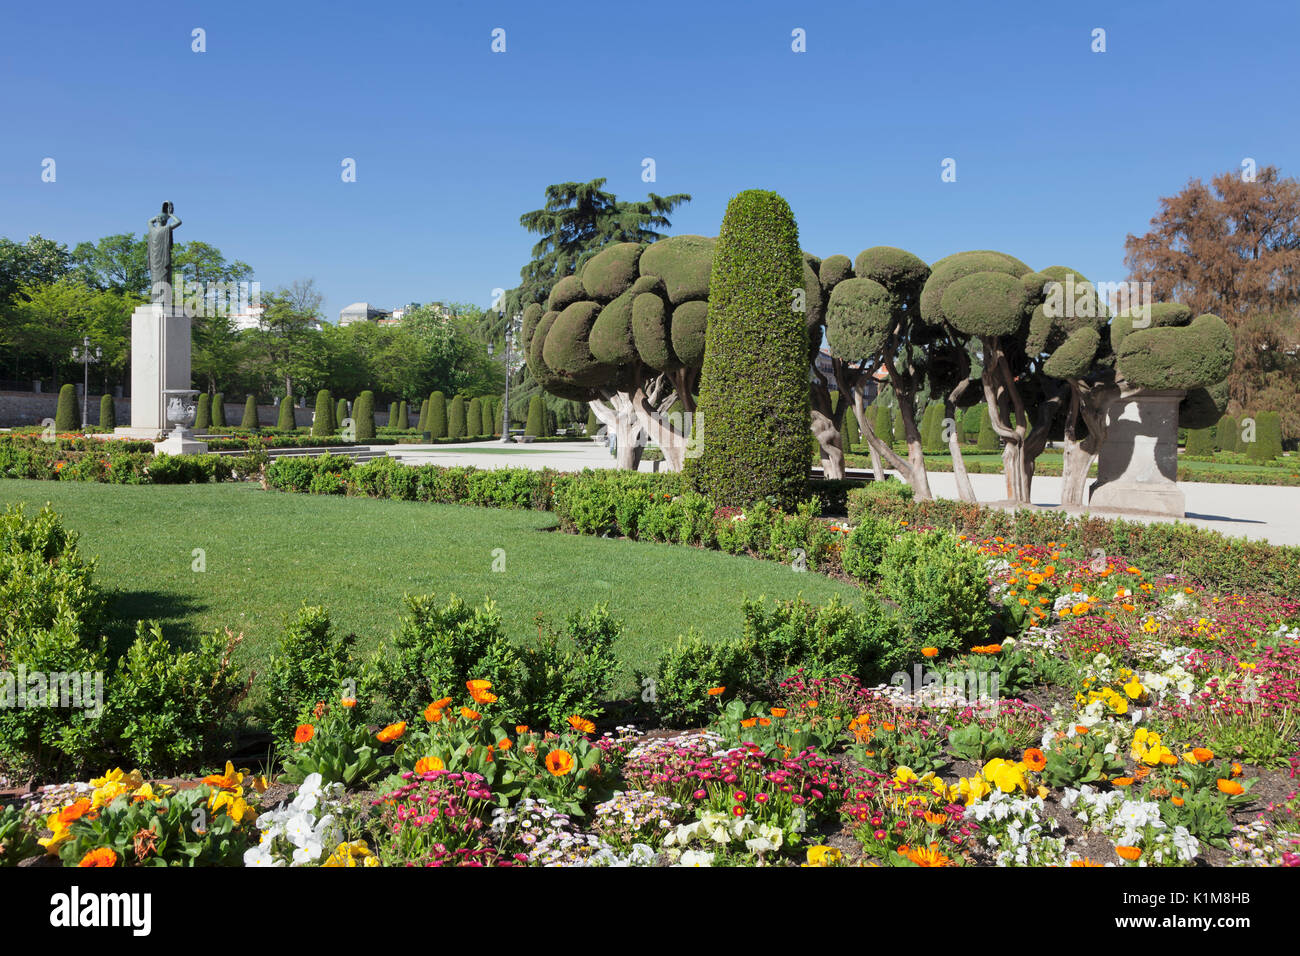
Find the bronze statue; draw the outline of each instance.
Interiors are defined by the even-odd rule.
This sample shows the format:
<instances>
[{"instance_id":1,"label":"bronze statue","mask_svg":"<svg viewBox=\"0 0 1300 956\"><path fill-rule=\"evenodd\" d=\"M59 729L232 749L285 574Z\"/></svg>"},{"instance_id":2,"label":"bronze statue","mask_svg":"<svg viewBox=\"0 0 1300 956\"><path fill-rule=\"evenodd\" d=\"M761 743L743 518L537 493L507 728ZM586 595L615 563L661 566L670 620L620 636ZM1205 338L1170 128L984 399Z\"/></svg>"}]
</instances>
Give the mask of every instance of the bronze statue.
<instances>
[{"instance_id":1,"label":"bronze statue","mask_svg":"<svg viewBox=\"0 0 1300 956\"><path fill-rule=\"evenodd\" d=\"M172 300L172 231L182 225L182 221L173 215L173 203L164 201L162 205L161 214L150 219L147 241L152 293L151 302L164 304L170 307Z\"/></svg>"}]
</instances>

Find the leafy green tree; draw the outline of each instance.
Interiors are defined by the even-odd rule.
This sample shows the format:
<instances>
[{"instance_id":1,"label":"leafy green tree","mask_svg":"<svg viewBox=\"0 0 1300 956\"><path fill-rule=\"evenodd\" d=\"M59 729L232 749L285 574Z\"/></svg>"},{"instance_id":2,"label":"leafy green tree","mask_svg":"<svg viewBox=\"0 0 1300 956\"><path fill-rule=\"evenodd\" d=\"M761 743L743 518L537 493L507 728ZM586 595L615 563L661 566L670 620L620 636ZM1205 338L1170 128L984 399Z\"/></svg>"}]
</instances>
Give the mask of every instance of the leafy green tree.
<instances>
[{"instance_id":1,"label":"leafy green tree","mask_svg":"<svg viewBox=\"0 0 1300 956\"><path fill-rule=\"evenodd\" d=\"M792 507L806 495L811 420L808 372L809 338L803 315L791 309L792 291L804 286L803 262L795 219L787 202L775 192L748 190L730 200L714 251L700 397L702 444L700 456L686 460L692 486L718 504L745 507L769 496L782 506Z\"/></svg>"},{"instance_id":2,"label":"leafy green tree","mask_svg":"<svg viewBox=\"0 0 1300 956\"><path fill-rule=\"evenodd\" d=\"M0 306L13 299L23 287L39 287L54 283L68 275L73 263L72 258L65 245L45 238L38 234L30 236L24 244L0 236Z\"/></svg>"}]
</instances>

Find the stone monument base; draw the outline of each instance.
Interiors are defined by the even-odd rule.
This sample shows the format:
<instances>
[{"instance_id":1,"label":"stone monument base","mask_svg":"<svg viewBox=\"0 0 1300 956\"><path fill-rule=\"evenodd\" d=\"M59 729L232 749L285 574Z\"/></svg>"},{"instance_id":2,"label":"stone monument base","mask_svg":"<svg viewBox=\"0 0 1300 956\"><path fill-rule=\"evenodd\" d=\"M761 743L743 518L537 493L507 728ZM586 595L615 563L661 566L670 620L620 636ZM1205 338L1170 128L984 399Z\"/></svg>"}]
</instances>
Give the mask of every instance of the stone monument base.
<instances>
[{"instance_id":1,"label":"stone monument base","mask_svg":"<svg viewBox=\"0 0 1300 956\"><path fill-rule=\"evenodd\" d=\"M1090 507L1157 514L1180 518L1185 516L1185 495L1176 484L1178 407L1186 392L1142 390L1121 395L1110 402L1107 408L1107 433L1099 451L1098 480L1092 485L1088 503Z\"/></svg>"},{"instance_id":2,"label":"stone monument base","mask_svg":"<svg viewBox=\"0 0 1300 956\"><path fill-rule=\"evenodd\" d=\"M173 430L167 434L164 440L154 443L154 454L182 455L207 453L208 448L207 443L194 440L192 434L188 430L182 431Z\"/></svg>"},{"instance_id":3,"label":"stone monument base","mask_svg":"<svg viewBox=\"0 0 1300 956\"><path fill-rule=\"evenodd\" d=\"M155 441L160 440L164 434L163 429L157 428L126 426L119 426L114 429L113 437L120 439Z\"/></svg>"}]
</instances>

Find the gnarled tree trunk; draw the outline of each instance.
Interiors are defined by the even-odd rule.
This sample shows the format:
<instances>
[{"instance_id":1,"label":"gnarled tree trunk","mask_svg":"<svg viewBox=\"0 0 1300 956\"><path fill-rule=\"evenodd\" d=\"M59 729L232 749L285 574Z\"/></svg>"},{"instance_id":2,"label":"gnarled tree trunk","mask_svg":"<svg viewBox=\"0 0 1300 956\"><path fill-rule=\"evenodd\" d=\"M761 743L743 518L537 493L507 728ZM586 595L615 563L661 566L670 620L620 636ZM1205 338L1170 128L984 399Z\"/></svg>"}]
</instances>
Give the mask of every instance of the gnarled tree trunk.
<instances>
[{"instance_id":1,"label":"gnarled tree trunk","mask_svg":"<svg viewBox=\"0 0 1300 956\"><path fill-rule=\"evenodd\" d=\"M631 397L624 392L613 392L608 395L609 406L598 400L588 403L596 417L614 434L616 442L616 466L621 470L638 470L644 447L641 426L637 419Z\"/></svg>"}]
</instances>

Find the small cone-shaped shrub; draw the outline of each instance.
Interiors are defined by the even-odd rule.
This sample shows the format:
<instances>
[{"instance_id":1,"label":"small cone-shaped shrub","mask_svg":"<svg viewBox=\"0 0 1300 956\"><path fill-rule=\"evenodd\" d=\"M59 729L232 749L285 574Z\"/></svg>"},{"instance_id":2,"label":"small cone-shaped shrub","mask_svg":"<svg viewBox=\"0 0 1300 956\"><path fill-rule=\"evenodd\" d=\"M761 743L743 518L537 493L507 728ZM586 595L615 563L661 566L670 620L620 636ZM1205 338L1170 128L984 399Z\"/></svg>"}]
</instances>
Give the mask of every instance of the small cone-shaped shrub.
<instances>
[{"instance_id":1,"label":"small cone-shaped shrub","mask_svg":"<svg viewBox=\"0 0 1300 956\"><path fill-rule=\"evenodd\" d=\"M58 398L55 420L55 428L57 432L68 432L80 429L80 416L77 408L76 391L75 384L65 384L60 390Z\"/></svg>"},{"instance_id":2,"label":"small cone-shaped shrub","mask_svg":"<svg viewBox=\"0 0 1300 956\"><path fill-rule=\"evenodd\" d=\"M361 393L354 403L352 416L354 420L355 434L355 441L359 443L373 441L376 433L374 417L374 395L372 391L366 390Z\"/></svg>"},{"instance_id":3,"label":"small cone-shaped shrub","mask_svg":"<svg viewBox=\"0 0 1300 956\"><path fill-rule=\"evenodd\" d=\"M977 442L977 450L983 452L996 452L1000 450L1000 443L992 424L991 417L987 412L982 416Z\"/></svg>"},{"instance_id":4,"label":"small cone-shaped shrub","mask_svg":"<svg viewBox=\"0 0 1300 956\"><path fill-rule=\"evenodd\" d=\"M465 402L463 396L458 395L453 398L447 410L447 426L446 437L456 441L465 437Z\"/></svg>"},{"instance_id":5,"label":"small cone-shaped shrub","mask_svg":"<svg viewBox=\"0 0 1300 956\"><path fill-rule=\"evenodd\" d=\"M296 429L296 423L293 405L294 399L291 394L287 394L281 399L277 424L277 429L280 430L292 431Z\"/></svg>"},{"instance_id":6,"label":"small cone-shaped shrub","mask_svg":"<svg viewBox=\"0 0 1300 956\"><path fill-rule=\"evenodd\" d=\"M962 438L964 442L969 443L977 442L982 418L987 417L988 411L987 403L980 403L967 409L962 417Z\"/></svg>"},{"instance_id":7,"label":"small cone-shaped shrub","mask_svg":"<svg viewBox=\"0 0 1300 956\"><path fill-rule=\"evenodd\" d=\"M892 441L896 444L902 444L906 442L906 432L902 416L900 411L896 409L893 411L892 426Z\"/></svg>"},{"instance_id":8,"label":"small cone-shaped shrub","mask_svg":"<svg viewBox=\"0 0 1300 956\"><path fill-rule=\"evenodd\" d=\"M1251 446L1258 437L1258 424L1253 412L1242 416L1236 423L1236 435L1232 450L1237 454L1249 455ZM1249 427L1253 421L1254 428ZM1251 440L1247 440L1248 436Z\"/></svg>"},{"instance_id":9,"label":"small cone-shaped shrub","mask_svg":"<svg viewBox=\"0 0 1300 956\"><path fill-rule=\"evenodd\" d=\"M843 440L845 453L850 453L856 447L862 444L858 421L851 402L846 402L847 406L844 413L844 421Z\"/></svg>"},{"instance_id":10,"label":"small cone-shaped shrub","mask_svg":"<svg viewBox=\"0 0 1300 956\"><path fill-rule=\"evenodd\" d=\"M1260 419L1263 440L1266 444L1264 460L1271 461L1283 456L1283 444L1280 413L1270 411L1261 414Z\"/></svg>"},{"instance_id":11,"label":"small cone-shaped shrub","mask_svg":"<svg viewBox=\"0 0 1300 956\"><path fill-rule=\"evenodd\" d=\"M1214 445L1215 451L1235 451L1237 439L1237 425L1235 417L1225 414L1219 421L1215 429L1214 438Z\"/></svg>"},{"instance_id":12,"label":"small cone-shaped shrub","mask_svg":"<svg viewBox=\"0 0 1300 956\"><path fill-rule=\"evenodd\" d=\"M395 428L398 426L398 414L399 408L398 403L395 401L390 403L387 420L386 427Z\"/></svg>"},{"instance_id":13,"label":"small cone-shaped shrub","mask_svg":"<svg viewBox=\"0 0 1300 956\"><path fill-rule=\"evenodd\" d=\"M227 426L224 409L224 393L218 391L213 397L212 402L211 423L213 428L223 428Z\"/></svg>"},{"instance_id":14,"label":"small cone-shaped shrub","mask_svg":"<svg viewBox=\"0 0 1300 956\"><path fill-rule=\"evenodd\" d=\"M441 391L435 391L430 395L427 422L424 430L429 431L433 439L449 437L447 404L445 396Z\"/></svg>"},{"instance_id":15,"label":"small cone-shaped shrub","mask_svg":"<svg viewBox=\"0 0 1300 956\"><path fill-rule=\"evenodd\" d=\"M101 396L100 404L99 423L100 429L110 431L116 427L115 403L111 395L106 394Z\"/></svg>"},{"instance_id":16,"label":"small cone-shaped shrub","mask_svg":"<svg viewBox=\"0 0 1300 956\"><path fill-rule=\"evenodd\" d=\"M540 395L534 395L530 401L525 431L525 436L540 437L545 436L545 412L543 400Z\"/></svg>"},{"instance_id":17,"label":"small cone-shaped shrub","mask_svg":"<svg viewBox=\"0 0 1300 956\"><path fill-rule=\"evenodd\" d=\"M256 399L255 395L248 395L246 399L244 411L241 421L241 428L248 429L255 429L259 428L259 420Z\"/></svg>"},{"instance_id":18,"label":"small cone-shaped shrub","mask_svg":"<svg viewBox=\"0 0 1300 956\"><path fill-rule=\"evenodd\" d=\"M546 425L545 430L545 436L550 436L555 435L558 427L556 413L549 407L544 407Z\"/></svg>"},{"instance_id":19,"label":"small cone-shaped shrub","mask_svg":"<svg viewBox=\"0 0 1300 956\"><path fill-rule=\"evenodd\" d=\"M922 423L922 443L923 451L927 453L941 453L946 447L943 437L944 407L938 402L932 402L926 407Z\"/></svg>"},{"instance_id":20,"label":"small cone-shaped shrub","mask_svg":"<svg viewBox=\"0 0 1300 956\"><path fill-rule=\"evenodd\" d=\"M1185 453L1190 456L1201 456L1212 457L1214 450L1214 434L1215 430L1212 426L1202 429L1193 429L1188 431Z\"/></svg>"},{"instance_id":21,"label":"small cone-shaped shrub","mask_svg":"<svg viewBox=\"0 0 1300 956\"><path fill-rule=\"evenodd\" d=\"M311 431L312 436L324 437L333 435L337 429L333 420L334 403L332 396L328 390L323 389L318 392L315 407L315 413Z\"/></svg>"},{"instance_id":22,"label":"small cone-shaped shrub","mask_svg":"<svg viewBox=\"0 0 1300 956\"><path fill-rule=\"evenodd\" d=\"M206 392L202 392L198 398L196 416L192 427L197 431L205 431L211 427L211 396Z\"/></svg>"},{"instance_id":23,"label":"small cone-shaped shrub","mask_svg":"<svg viewBox=\"0 0 1300 956\"><path fill-rule=\"evenodd\" d=\"M396 423L389 423L403 430L410 428L409 419L409 407L407 401L403 400L398 403L398 417Z\"/></svg>"}]
</instances>

